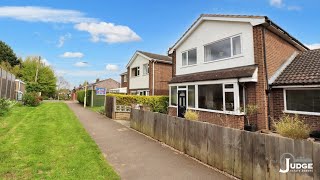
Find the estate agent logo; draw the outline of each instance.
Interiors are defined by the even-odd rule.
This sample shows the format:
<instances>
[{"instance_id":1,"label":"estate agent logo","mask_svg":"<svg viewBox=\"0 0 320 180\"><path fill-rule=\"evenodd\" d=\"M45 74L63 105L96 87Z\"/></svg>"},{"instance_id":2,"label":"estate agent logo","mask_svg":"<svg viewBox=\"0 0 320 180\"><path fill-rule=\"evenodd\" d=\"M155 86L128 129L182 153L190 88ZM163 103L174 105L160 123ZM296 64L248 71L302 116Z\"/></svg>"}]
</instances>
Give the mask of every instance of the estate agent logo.
<instances>
[{"instance_id":1,"label":"estate agent logo","mask_svg":"<svg viewBox=\"0 0 320 180\"><path fill-rule=\"evenodd\" d=\"M311 159L307 158L303 158L301 157L295 158L292 154L288 153L284 153L280 158L280 173L297 172L307 172L305 173L313 172L313 163Z\"/></svg>"}]
</instances>

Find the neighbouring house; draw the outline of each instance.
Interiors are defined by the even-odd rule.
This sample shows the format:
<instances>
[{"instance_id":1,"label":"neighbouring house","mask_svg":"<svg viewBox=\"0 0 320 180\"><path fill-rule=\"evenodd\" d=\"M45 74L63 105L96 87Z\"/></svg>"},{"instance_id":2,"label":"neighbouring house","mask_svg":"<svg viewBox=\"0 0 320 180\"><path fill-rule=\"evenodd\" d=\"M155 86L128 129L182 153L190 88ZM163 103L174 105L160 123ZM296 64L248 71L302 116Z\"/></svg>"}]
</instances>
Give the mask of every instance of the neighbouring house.
<instances>
[{"instance_id":1,"label":"neighbouring house","mask_svg":"<svg viewBox=\"0 0 320 180\"><path fill-rule=\"evenodd\" d=\"M315 50L311 50L297 54L281 66L274 74L271 78L270 82L271 90L271 116L277 121L284 113L289 115L293 115L297 114L303 121L311 126L312 130L316 130L320 131L320 48Z\"/></svg>"},{"instance_id":2,"label":"neighbouring house","mask_svg":"<svg viewBox=\"0 0 320 180\"><path fill-rule=\"evenodd\" d=\"M120 83L117 81L111 78L109 78L107 79L101 80L97 79L95 83L92 83L88 85L88 89L95 90L97 88L106 88L106 92L109 92L110 88L111 89L119 88L120 87Z\"/></svg>"},{"instance_id":3,"label":"neighbouring house","mask_svg":"<svg viewBox=\"0 0 320 180\"><path fill-rule=\"evenodd\" d=\"M130 60L126 67L127 71L128 83L127 90L128 94L147 95L145 96L152 95L169 95L168 83L171 79L172 75L172 61L171 57L147 52L140 51L136 51L133 56Z\"/></svg>"},{"instance_id":4,"label":"neighbouring house","mask_svg":"<svg viewBox=\"0 0 320 180\"><path fill-rule=\"evenodd\" d=\"M229 127L243 129L248 122L260 129L270 129L272 124L271 108L272 104L271 99L272 99L270 82L272 78L282 66L292 59L298 54L309 50L306 46L292 36L265 16L225 15L203 14L196 21L170 49L168 53L172 58L173 66L172 71L173 77L169 83L170 89L170 105L168 110L170 115L183 117L186 109L191 109L199 113L199 119L208 122ZM257 107L257 113L247 118L245 115L245 110L248 105Z\"/></svg>"}]
</instances>

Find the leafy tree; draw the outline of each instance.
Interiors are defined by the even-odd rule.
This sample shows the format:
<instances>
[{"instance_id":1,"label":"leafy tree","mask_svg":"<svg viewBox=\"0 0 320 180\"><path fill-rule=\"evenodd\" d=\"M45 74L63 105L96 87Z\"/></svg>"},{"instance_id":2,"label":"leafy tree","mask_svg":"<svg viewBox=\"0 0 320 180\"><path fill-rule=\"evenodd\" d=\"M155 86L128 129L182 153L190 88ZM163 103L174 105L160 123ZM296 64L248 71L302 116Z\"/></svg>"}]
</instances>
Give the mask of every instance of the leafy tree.
<instances>
[{"instance_id":1,"label":"leafy tree","mask_svg":"<svg viewBox=\"0 0 320 180\"><path fill-rule=\"evenodd\" d=\"M12 67L19 64L20 63L21 63L14 52L13 52L12 48L5 43L6 42L0 41L0 64L3 61L5 61L9 63Z\"/></svg>"},{"instance_id":2,"label":"leafy tree","mask_svg":"<svg viewBox=\"0 0 320 180\"><path fill-rule=\"evenodd\" d=\"M27 91L32 92L40 92L45 96L54 96L56 89L56 84L57 80L54 74L54 72L50 66L46 66L43 62L39 62L39 61L38 57L27 57L25 61L22 62L22 66L20 70L21 78L21 79L27 83L27 88L26 86ZM38 75L36 79L36 74L37 68L38 70Z\"/></svg>"}]
</instances>

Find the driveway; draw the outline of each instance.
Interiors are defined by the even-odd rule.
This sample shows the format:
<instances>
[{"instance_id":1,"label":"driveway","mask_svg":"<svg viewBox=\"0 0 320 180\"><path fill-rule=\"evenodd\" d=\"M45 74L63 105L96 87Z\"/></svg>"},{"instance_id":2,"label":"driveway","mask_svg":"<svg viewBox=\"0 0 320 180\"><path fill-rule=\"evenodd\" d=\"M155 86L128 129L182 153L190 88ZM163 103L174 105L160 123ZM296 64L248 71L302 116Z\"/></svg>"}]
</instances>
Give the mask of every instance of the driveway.
<instances>
[{"instance_id":1,"label":"driveway","mask_svg":"<svg viewBox=\"0 0 320 180\"><path fill-rule=\"evenodd\" d=\"M101 150L107 160L114 168L118 172L122 179L149 179L198 179L215 179L219 180L232 179L204 165L157 142L125 126L97 113L84 108L76 102L67 102L68 105L74 112L87 131L95 141Z\"/></svg>"}]
</instances>

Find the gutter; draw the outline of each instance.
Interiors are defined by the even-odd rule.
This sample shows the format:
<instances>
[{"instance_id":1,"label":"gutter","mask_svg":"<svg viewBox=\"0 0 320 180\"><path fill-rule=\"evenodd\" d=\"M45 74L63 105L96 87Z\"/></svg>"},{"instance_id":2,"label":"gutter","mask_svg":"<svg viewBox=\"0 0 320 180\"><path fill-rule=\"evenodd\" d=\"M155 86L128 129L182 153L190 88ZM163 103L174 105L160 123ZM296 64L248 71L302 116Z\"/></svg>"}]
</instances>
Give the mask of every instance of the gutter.
<instances>
[{"instance_id":1,"label":"gutter","mask_svg":"<svg viewBox=\"0 0 320 180\"><path fill-rule=\"evenodd\" d=\"M266 89L267 99L267 109L268 125L268 130L272 129L271 128L271 120L270 113L271 115L270 108L270 95L272 87L269 85L269 81L267 68L267 64L266 59L267 61L266 52L266 45L265 40L266 28L270 26L271 26L271 22L269 20L268 26L263 29L263 43L264 59L264 64L265 74L267 90Z\"/></svg>"}]
</instances>

